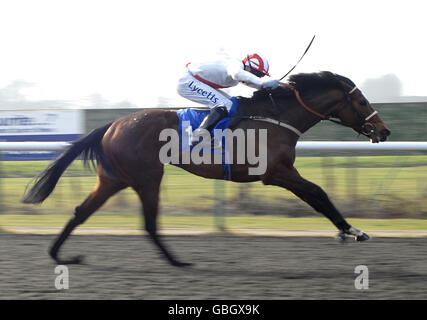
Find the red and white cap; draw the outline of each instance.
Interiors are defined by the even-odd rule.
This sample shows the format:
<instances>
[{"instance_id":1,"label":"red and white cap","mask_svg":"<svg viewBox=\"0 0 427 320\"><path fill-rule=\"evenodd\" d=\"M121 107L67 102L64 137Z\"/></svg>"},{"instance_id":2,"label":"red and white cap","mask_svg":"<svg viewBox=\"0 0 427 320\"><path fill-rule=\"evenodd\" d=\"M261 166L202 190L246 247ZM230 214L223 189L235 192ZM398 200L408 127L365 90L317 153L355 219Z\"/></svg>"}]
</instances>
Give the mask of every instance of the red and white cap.
<instances>
[{"instance_id":1,"label":"red and white cap","mask_svg":"<svg viewBox=\"0 0 427 320\"><path fill-rule=\"evenodd\" d=\"M243 62L245 66L248 66L268 76L270 76L268 72L269 70L269 65L267 60L259 55L260 54L251 54L244 58L242 62Z\"/></svg>"}]
</instances>

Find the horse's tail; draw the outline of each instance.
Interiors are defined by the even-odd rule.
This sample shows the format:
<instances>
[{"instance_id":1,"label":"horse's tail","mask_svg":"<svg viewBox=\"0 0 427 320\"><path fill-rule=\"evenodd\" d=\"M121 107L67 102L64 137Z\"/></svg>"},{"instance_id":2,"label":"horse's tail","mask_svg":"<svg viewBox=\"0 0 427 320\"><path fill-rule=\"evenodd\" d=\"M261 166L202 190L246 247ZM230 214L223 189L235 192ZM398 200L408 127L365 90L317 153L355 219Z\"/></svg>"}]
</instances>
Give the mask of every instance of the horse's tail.
<instances>
[{"instance_id":1,"label":"horse's tail","mask_svg":"<svg viewBox=\"0 0 427 320\"><path fill-rule=\"evenodd\" d=\"M36 177L34 184L28 192L24 196L22 200L23 203L41 203L49 196L55 187L59 179L69 165L81 154L83 154L84 164L92 163L96 160L102 164L104 168L110 171L111 169L103 152L101 142L104 135L112 123L110 123L102 127L93 130L86 136L76 141L53 162Z\"/></svg>"}]
</instances>

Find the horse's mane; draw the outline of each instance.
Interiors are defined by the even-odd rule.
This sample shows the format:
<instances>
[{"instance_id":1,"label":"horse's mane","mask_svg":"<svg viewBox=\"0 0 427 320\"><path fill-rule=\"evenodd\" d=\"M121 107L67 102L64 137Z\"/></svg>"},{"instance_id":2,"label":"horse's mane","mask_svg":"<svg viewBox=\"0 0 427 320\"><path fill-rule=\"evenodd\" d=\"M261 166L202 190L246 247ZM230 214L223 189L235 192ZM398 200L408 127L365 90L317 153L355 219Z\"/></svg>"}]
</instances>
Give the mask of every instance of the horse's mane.
<instances>
[{"instance_id":1,"label":"horse's mane","mask_svg":"<svg viewBox=\"0 0 427 320\"><path fill-rule=\"evenodd\" d=\"M316 73L301 73L290 76L288 83L298 90L302 94L307 94L314 91L336 89L343 89L343 83L347 83L350 87L354 87L355 85L350 79L328 71L323 71ZM290 89L284 86L280 86L274 90L262 89L254 92L251 100L256 101L265 100L270 93L276 98L286 98L294 95L294 92Z\"/></svg>"}]
</instances>

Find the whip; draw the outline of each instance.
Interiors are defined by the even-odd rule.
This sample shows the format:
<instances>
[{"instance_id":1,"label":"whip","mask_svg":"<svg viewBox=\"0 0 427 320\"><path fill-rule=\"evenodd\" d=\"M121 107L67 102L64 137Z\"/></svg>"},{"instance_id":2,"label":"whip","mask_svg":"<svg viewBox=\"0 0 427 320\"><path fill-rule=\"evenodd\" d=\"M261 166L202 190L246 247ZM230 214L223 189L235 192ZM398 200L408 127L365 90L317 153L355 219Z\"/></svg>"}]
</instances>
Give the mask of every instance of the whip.
<instances>
[{"instance_id":1,"label":"whip","mask_svg":"<svg viewBox=\"0 0 427 320\"><path fill-rule=\"evenodd\" d=\"M308 46L301 57L295 65L281 78L280 77L280 81L284 78L291 72L292 72L302 59L305 55L311 46L315 38L315 35L314 35Z\"/></svg>"}]
</instances>

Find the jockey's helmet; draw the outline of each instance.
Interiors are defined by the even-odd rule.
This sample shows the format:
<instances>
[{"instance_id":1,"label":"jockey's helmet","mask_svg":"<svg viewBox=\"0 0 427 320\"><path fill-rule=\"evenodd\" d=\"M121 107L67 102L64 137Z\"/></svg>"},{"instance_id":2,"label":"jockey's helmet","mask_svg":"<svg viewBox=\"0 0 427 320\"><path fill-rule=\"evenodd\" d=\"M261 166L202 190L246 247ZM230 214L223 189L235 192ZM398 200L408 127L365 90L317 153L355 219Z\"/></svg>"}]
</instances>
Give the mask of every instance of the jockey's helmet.
<instances>
[{"instance_id":1,"label":"jockey's helmet","mask_svg":"<svg viewBox=\"0 0 427 320\"><path fill-rule=\"evenodd\" d=\"M267 60L259 55L260 54L253 53L255 54L247 55L243 60L244 65L250 67L252 73L259 77L261 77L266 76L264 75L270 76L268 72L269 70L269 64Z\"/></svg>"}]
</instances>

